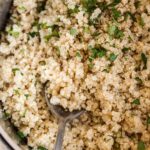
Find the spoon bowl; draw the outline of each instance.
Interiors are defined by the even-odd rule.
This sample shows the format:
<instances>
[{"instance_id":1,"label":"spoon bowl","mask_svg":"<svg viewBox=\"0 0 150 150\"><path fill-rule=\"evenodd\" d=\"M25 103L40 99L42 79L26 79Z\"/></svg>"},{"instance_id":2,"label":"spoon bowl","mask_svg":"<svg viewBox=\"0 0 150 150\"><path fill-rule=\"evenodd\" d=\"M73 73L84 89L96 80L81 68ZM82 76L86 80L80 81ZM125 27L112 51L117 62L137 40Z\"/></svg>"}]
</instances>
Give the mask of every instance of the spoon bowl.
<instances>
[{"instance_id":1,"label":"spoon bowl","mask_svg":"<svg viewBox=\"0 0 150 150\"><path fill-rule=\"evenodd\" d=\"M46 93L48 81L44 84L44 90L43 88L44 94L44 96L49 109L52 113L58 120L59 122L59 126L56 142L54 150L61 150L62 148L63 140L65 129L66 124L76 118L77 118L85 112L86 111L82 109L80 110L73 110L71 113L69 110L65 110L62 106L58 105L54 105L50 103L50 98L49 98L47 93Z\"/></svg>"}]
</instances>

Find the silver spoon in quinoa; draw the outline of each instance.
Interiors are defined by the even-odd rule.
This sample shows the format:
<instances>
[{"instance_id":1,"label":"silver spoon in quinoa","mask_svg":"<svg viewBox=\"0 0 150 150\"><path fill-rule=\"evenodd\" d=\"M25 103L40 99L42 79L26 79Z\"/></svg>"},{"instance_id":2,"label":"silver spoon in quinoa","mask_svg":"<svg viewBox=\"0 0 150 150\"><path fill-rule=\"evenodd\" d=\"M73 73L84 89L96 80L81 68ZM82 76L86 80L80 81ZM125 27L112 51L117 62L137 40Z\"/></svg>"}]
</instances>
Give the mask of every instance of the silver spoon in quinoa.
<instances>
[{"instance_id":1,"label":"silver spoon in quinoa","mask_svg":"<svg viewBox=\"0 0 150 150\"><path fill-rule=\"evenodd\" d=\"M62 106L58 105L54 105L50 103L50 100L47 93L46 93L48 82L48 80L44 85L44 96L49 109L52 113L58 120L59 122L58 132L56 141L54 150L61 150L62 148L63 143L63 139L65 131L66 124L73 120L73 119L77 118L85 112L85 110L81 109L83 110L75 110L71 112L69 110L65 110Z\"/></svg>"}]
</instances>

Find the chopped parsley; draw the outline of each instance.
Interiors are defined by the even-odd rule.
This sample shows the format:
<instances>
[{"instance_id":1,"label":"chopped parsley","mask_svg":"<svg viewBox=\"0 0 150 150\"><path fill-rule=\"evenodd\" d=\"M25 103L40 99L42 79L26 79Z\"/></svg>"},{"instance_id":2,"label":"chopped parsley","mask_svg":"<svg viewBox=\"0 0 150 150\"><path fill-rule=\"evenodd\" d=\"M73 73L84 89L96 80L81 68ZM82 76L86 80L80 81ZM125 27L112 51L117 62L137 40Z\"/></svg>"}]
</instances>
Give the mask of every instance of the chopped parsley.
<instances>
[{"instance_id":1,"label":"chopped parsley","mask_svg":"<svg viewBox=\"0 0 150 150\"><path fill-rule=\"evenodd\" d=\"M68 9L68 15L71 16L74 14L79 12L79 6L77 4L74 9Z\"/></svg>"},{"instance_id":2,"label":"chopped parsley","mask_svg":"<svg viewBox=\"0 0 150 150\"><path fill-rule=\"evenodd\" d=\"M140 105L140 100L138 99L134 99L132 103L133 104Z\"/></svg>"},{"instance_id":3,"label":"chopped parsley","mask_svg":"<svg viewBox=\"0 0 150 150\"><path fill-rule=\"evenodd\" d=\"M59 33L59 26L58 25L55 25L51 26L52 31L51 34L49 34L44 37L45 41L49 41L52 37L59 37L60 36Z\"/></svg>"},{"instance_id":4,"label":"chopped parsley","mask_svg":"<svg viewBox=\"0 0 150 150\"><path fill-rule=\"evenodd\" d=\"M26 101L28 99L30 95L28 94L24 94L24 96L26 97Z\"/></svg>"},{"instance_id":5,"label":"chopped parsley","mask_svg":"<svg viewBox=\"0 0 150 150\"><path fill-rule=\"evenodd\" d=\"M112 14L114 19L117 20L121 17L121 12L116 9L117 8L112 8Z\"/></svg>"},{"instance_id":6,"label":"chopped parsley","mask_svg":"<svg viewBox=\"0 0 150 150\"><path fill-rule=\"evenodd\" d=\"M124 53L130 50L130 48L128 47L124 47L122 50L123 54Z\"/></svg>"},{"instance_id":7,"label":"chopped parsley","mask_svg":"<svg viewBox=\"0 0 150 150\"><path fill-rule=\"evenodd\" d=\"M108 7L107 3L104 1L105 2L100 2L98 3L98 7L103 11L107 9Z\"/></svg>"},{"instance_id":8,"label":"chopped parsley","mask_svg":"<svg viewBox=\"0 0 150 150\"><path fill-rule=\"evenodd\" d=\"M106 52L107 52L105 48L101 47L98 53L98 57L102 58L102 57L106 56Z\"/></svg>"},{"instance_id":9,"label":"chopped parsley","mask_svg":"<svg viewBox=\"0 0 150 150\"><path fill-rule=\"evenodd\" d=\"M145 54L143 52L141 55L141 59L144 65L143 69L147 69L147 58Z\"/></svg>"},{"instance_id":10,"label":"chopped parsley","mask_svg":"<svg viewBox=\"0 0 150 150\"><path fill-rule=\"evenodd\" d=\"M7 31L9 35L14 36L12 37L18 38L20 33L17 31L12 30L14 29L8 29Z\"/></svg>"},{"instance_id":11,"label":"chopped parsley","mask_svg":"<svg viewBox=\"0 0 150 150\"><path fill-rule=\"evenodd\" d=\"M104 72L109 73L111 69L111 65L109 65L101 72Z\"/></svg>"},{"instance_id":12,"label":"chopped parsley","mask_svg":"<svg viewBox=\"0 0 150 150\"><path fill-rule=\"evenodd\" d=\"M117 59L118 55L116 55L113 53L111 53L109 57L109 59L112 63L113 62Z\"/></svg>"},{"instance_id":13,"label":"chopped parsley","mask_svg":"<svg viewBox=\"0 0 150 150\"><path fill-rule=\"evenodd\" d=\"M40 23L39 25L40 29L47 29L51 27L52 26L49 26L46 22L44 23Z\"/></svg>"},{"instance_id":14,"label":"chopped parsley","mask_svg":"<svg viewBox=\"0 0 150 150\"><path fill-rule=\"evenodd\" d=\"M81 0L83 6L86 10L87 12L92 13L96 7L97 1L98 0Z\"/></svg>"},{"instance_id":15,"label":"chopped parsley","mask_svg":"<svg viewBox=\"0 0 150 150\"><path fill-rule=\"evenodd\" d=\"M44 1L39 1L37 5L37 12L39 13L45 10L46 2L46 0L42 0Z\"/></svg>"},{"instance_id":16,"label":"chopped parsley","mask_svg":"<svg viewBox=\"0 0 150 150\"><path fill-rule=\"evenodd\" d=\"M23 111L22 117L25 117L27 112L27 109L25 109L24 113Z\"/></svg>"},{"instance_id":17,"label":"chopped parsley","mask_svg":"<svg viewBox=\"0 0 150 150\"><path fill-rule=\"evenodd\" d=\"M107 50L104 48L100 46L101 47L89 48L91 52L91 54L89 58L89 60L91 63L94 59L99 57L100 58L105 57L103 56L107 56L106 55Z\"/></svg>"},{"instance_id":18,"label":"chopped parsley","mask_svg":"<svg viewBox=\"0 0 150 150\"><path fill-rule=\"evenodd\" d=\"M56 48L56 52L57 56L60 56L60 48L58 47L54 47Z\"/></svg>"},{"instance_id":19,"label":"chopped parsley","mask_svg":"<svg viewBox=\"0 0 150 150\"><path fill-rule=\"evenodd\" d=\"M19 6L18 9L24 11L27 9L23 6Z\"/></svg>"},{"instance_id":20,"label":"chopped parsley","mask_svg":"<svg viewBox=\"0 0 150 150\"><path fill-rule=\"evenodd\" d=\"M14 75L15 75L17 71L21 71L20 70L19 68L13 68L12 71Z\"/></svg>"},{"instance_id":21,"label":"chopped parsley","mask_svg":"<svg viewBox=\"0 0 150 150\"><path fill-rule=\"evenodd\" d=\"M148 117L147 120L147 125L150 125L150 117Z\"/></svg>"},{"instance_id":22,"label":"chopped parsley","mask_svg":"<svg viewBox=\"0 0 150 150\"><path fill-rule=\"evenodd\" d=\"M46 148L42 146L38 146L37 150L48 150Z\"/></svg>"},{"instance_id":23,"label":"chopped parsley","mask_svg":"<svg viewBox=\"0 0 150 150\"><path fill-rule=\"evenodd\" d=\"M140 17L139 22L140 26L144 27L145 23L143 17Z\"/></svg>"},{"instance_id":24,"label":"chopped parsley","mask_svg":"<svg viewBox=\"0 0 150 150\"><path fill-rule=\"evenodd\" d=\"M76 36L77 34L77 29L73 28L70 30L70 33L72 36Z\"/></svg>"},{"instance_id":25,"label":"chopped parsley","mask_svg":"<svg viewBox=\"0 0 150 150\"><path fill-rule=\"evenodd\" d=\"M81 58L81 55L79 51L77 53L76 51L76 56L80 58Z\"/></svg>"},{"instance_id":26,"label":"chopped parsley","mask_svg":"<svg viewBox=\"0 0 150 150\"><path fill-rule=\"evenodd\" d=\"M129 16L134 22L136 22L136 18L135 18L134 14L130 13L132 12L126 11L128 12L125 12L124 16L126 21L127 20Z\"/></svg>"},{"instance_id":27,"label":"chopped parsley","mask_svg":"<svg viewBox=\"0 0 150 150\"><path fill-rule=\"evenodd\" d=\"M138 1L135 1L134 5L136 9L139 8L140 4L141 4L140 1L136 0Z\"/></svg>"},{"instance_id":28,"label":"chopped parsley","mask_svg":"<svg viewBox=\"0 0 150 150\"><path fill-rule=\"evenodd\" d=\"M46 63L43 59L43 61L40 61L39 64L43 66L47 64Z\"/></svg>"},{"instance_id":29,"label":"chopped parsley","mask_svg":"<svg viewBox=\"0 0 150 150\"><path fill-rule=\"evenodd\" d=\"M143 141L139 141L138 143L137 150L146 150L145 143Z\"/></svg>"},{"instance_id":30,"label":"chopped parsley","mask_svg":"<svg viewBox=\"0 0 150 150\"><path fill-rule=\"evenodd\" d=\"M141 85L143 82L139 77L136 77L135 79L137 82L137 84Z\"/></svg>"},{"instance_id":31,"label":"chopped parsley","mask_svg":"<svg viewBox=\"0 0 150 150\"><path fill-rule=\"evenodd\" d=\"M17 134L17 137L21 140L19 141L24 141L26 139L26 135L24 135L24 133L20 131L17 131L16 136Z\"/></svg>"},{"instance_id":32,"label":"chopped parsley","mask_svg":"<svg viewBox=\"0 0 150 150\"><path fill-rule=\"evenodd\" d=\"M16 95L20 95L19 89L14 89L14 94Z\"/></svg>"},{"instance_id":33,"label":"chopped parsley","mask_svg":"<svg viewBox=\"0 0 150 150\"><path fill-rule=\"evenodd\" d=\"M113 7L119 4L120 2L121 4L121 0L113 0L113 2L109 4L108 3L108 7Z\"/></svg>"},{"instance_id":34,"label":"chopped parsley","mask_svg":"<svg viewBox=\"0 0 150 150\"><path fill-rule=\"evenodd\" d=\"M84 32L86 33L90 33L90 28L88 27L84 27Z\"/></svg>"},{"instance_id":35,"label":"chopped parsley","mask_svg":"<svg viewBox=\"0 0 150 150\"><path fill-rule=\"evenodd\" d=\"M94 66L94 65L91 61L88 65L89 69L91 70Z\"/></svg>"},{"instance_id":36,"label":"chopped parsley","mask_svg":"<svg viewBox=\"0 0 150 150\"><path fill-rule=\"evenodd\" d=\"M12 116L10 114L4 111L3 115L3 119L6 120L7 120Z\"/></svg>"},{"instance_id":37,"label":"chopped parsley","mask_svg":"<svg viewBox=\"0 0 150 150\"><path fill-rule=\"evenodd\" d=\"M32 31L34 32L29 32L29 36L33 38L39 35L39 32Z\"/></svg>"},{"instance_id":38,"label":"chopped parsley","mask_svg":"<svg viewBox=\"0 0 150 150\"><path fill-rule=\"evenodd\" d=\"M123 31L119 29L116 25L109 25L108 29L108 33L110 36L111 37L118 39L123 37L124 35Z\"/></svg>"}]
</instances>

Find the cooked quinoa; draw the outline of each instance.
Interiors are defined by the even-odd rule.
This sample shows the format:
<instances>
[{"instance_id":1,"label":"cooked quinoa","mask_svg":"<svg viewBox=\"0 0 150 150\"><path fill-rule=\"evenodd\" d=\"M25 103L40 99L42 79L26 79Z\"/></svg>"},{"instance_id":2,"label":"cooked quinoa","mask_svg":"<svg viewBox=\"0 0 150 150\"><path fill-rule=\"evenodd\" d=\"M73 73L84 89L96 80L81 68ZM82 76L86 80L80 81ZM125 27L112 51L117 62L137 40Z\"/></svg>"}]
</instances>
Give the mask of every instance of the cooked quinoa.
<instances>
[{"instance_id":1,"label":"cooked quinoa","mask_svg":"<svg viewBox=\"0 0 150 150\"><path fill-rule=\"evenodd\" d=\"M50 0L14 0L14 5L12 9L12 15L5 31L1 33L0 50L0 100L1 100L5 117L10 118L11 122L17 129L17 134L22 140L27 139L27 144L31 149L46 150L52 150L55 142L58 126L58 120L48 111L48 107L42 95L42 86L48 79L49 83L49 87L47 91L51 96L50 102L55 105L59 104L71 111L75 109L85 109L86 113L78 119L67 125L64 141L64 150L150 150L150 0Z\"/></svg>"}]
</instances>

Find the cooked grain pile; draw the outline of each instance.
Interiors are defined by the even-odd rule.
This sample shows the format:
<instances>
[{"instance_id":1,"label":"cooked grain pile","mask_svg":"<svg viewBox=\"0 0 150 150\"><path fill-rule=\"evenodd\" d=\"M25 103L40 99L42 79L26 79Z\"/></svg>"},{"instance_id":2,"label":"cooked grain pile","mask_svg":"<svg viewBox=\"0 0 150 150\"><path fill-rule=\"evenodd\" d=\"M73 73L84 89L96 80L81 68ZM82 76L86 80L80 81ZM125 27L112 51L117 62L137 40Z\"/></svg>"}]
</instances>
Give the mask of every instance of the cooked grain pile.
<instances>
[{"instance_id":1,"label":"cooked grain pile","mask_svg":"<svg viewBox=\"0 0 150 150\"><path fill-rule=\"evenodd\" d=\"M81 120L75 120L72 124L67 126L64 143L64 150L150 150L150 0L104 0L47 0L47 2L42 0L15 0L11 18L5 32L1 33L0 52L0 98L2 102L5 116L11 118L11 122L18 128L18 135L23 141L26 137L28 146L39 150L44 149L52 150L54 146L58 126L57 121L49 112L46 103L41 94L42 84L47 80L51 81L47 92L53 96L50 100L52 104L60 104L65 108L71 110L84 108L88 112L79 119Z\"/></svg>"}]
</instances>

